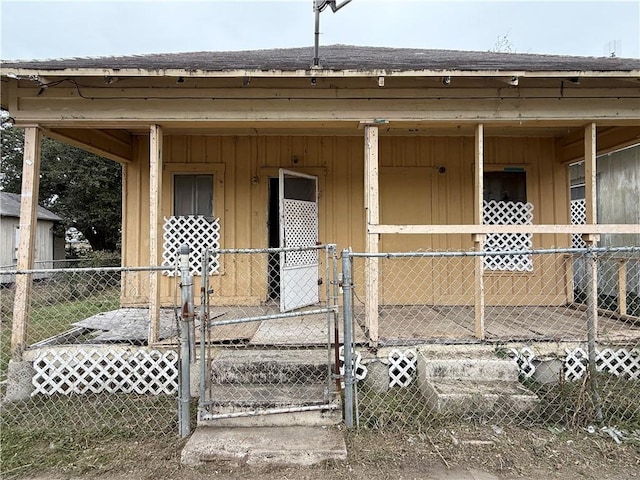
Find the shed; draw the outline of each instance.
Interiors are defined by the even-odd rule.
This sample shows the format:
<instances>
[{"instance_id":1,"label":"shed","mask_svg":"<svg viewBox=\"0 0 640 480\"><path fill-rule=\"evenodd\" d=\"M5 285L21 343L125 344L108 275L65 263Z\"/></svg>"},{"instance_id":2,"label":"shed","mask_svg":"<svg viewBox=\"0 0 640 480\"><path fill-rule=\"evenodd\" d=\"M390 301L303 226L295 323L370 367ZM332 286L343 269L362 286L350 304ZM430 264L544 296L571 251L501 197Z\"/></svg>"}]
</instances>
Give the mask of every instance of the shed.
<instances>
[{"instance_id":1,"label":"shed","mask_svg":"<svg viewBox=\"0 0 640 480\"><path fill-rule=\"evenodd\" d=\"M3 270L9 270L16 269L18 256L18 250L20 231L20 205L21 199L19 194L0 192L0 264ZM37 222L35 240L34 264L35 268L46 269L54 268L55 261L64 258L64 239L60 243L54 233L54 225L63 219L44 207L38 206L37 211ZM16 280L14 275L0 275L0 283L12 283ZM38 274L37 278L45 278L47 274Z\"/></svg>"}]
</instances>

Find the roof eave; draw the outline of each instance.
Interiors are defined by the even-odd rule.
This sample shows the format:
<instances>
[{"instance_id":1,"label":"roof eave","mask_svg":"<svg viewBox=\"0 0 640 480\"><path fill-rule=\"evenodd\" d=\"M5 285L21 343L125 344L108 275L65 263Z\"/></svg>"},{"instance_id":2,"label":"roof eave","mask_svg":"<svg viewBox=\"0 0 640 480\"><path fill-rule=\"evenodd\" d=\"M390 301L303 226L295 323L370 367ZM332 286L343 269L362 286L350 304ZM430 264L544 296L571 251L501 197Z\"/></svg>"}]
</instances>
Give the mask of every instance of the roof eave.
<instances>
[{"instance_id":1,"label":"roof eave","mask_svg":"<svg viewBox=\"0 0 640 480\"><path fill-rule=\"evenodd\" d=\"M19 78L32 79L36 77L93 77L108 76L131 77L180 77L203 78L240 78L244 77L265 78L350 78L383 76L388 77L440 77L444 76L459 77L520 77L543 78L579 77L640 78L640 69L599 71L595 70L556 70L540 71L518 70L459 70L453 69L393 70L381 69L359 70L347 69L343 70L321 69L277 70L242 69L223 70L173 69L150 69L134 68L116 69L110 68L40 69L0 67L0 76L10 78Z\"/></svg>"}]
</instances>

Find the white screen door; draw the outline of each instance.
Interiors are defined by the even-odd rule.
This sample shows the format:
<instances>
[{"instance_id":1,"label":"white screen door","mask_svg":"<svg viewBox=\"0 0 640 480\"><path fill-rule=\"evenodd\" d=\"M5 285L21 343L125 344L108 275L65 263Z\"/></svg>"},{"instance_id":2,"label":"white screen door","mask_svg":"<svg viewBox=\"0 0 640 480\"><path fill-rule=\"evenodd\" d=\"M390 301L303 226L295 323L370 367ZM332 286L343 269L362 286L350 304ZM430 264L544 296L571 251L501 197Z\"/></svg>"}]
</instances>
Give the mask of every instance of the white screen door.
<instances>
[{"instance_id":1,"label":"white screen door","mask_svg":"<svg viewBox=\"0 0 640 480\"><path fill-rule=\"evenodd\" d=\"M280 169L279 174L280 247L303 247L316 246L318 241L318 212L317 177ZM283 312L292 310L319 302L319 292L318 283L319 273L318 252L316 249L297 252L280 252L280 308Z\"/></svg>"}]
</instances>

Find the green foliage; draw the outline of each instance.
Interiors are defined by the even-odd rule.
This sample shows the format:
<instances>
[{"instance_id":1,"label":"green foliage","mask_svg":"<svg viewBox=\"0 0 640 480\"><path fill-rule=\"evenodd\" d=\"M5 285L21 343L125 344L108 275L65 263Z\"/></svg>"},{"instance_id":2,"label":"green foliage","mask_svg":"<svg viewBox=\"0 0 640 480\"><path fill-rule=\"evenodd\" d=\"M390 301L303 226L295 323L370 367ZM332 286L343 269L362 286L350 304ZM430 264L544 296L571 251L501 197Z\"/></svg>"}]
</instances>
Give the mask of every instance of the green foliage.
<instances>
[{"instance_id":1,"label":"green foliage","mask_svg":"<svg viewBox=\"0 0 640 480\"><path fill-rule=\"evenodd\" d=\"M89 242L94 250L117 251L120 242L122 170L119 164L49 138L43 138L39 197L39 203L62 217L66 228L73 227L77 228ZM20 194L23 153L24 130L5 124L0 131L2 144L2 162L0 180L0 190Z\"/></svg>"},{"instance_id":2,"label":"green foliage","mask_svg":"<svg viewBox=\"0 0 640 480\"><path fill-rule=\"evenodd\" d=\"M80 261L79 263L81 267L95 268L104 267L121 267L121 259L120 252L116 251L101 250L99 251L89 251L80 255Z\"/></svg>"},{"instance_id":3,"label":"green foliage","mask_svg":"<svg viewBox=\"0 0 640 480\"><path fill-rule=\"evenodd\" d=\"M55 279L34 283L32 290L32 301L29 321L28 340L30 344L46 339L70 329L73 323L101 312L119 309L119 274L102 275L74 273L76 274L57 274ZM0 289L0 379L4 379L10 355L11 329L13 314L13 303L15 287ZM99 283L100 287L95 286Z\"/></svg>"}]
</instances>

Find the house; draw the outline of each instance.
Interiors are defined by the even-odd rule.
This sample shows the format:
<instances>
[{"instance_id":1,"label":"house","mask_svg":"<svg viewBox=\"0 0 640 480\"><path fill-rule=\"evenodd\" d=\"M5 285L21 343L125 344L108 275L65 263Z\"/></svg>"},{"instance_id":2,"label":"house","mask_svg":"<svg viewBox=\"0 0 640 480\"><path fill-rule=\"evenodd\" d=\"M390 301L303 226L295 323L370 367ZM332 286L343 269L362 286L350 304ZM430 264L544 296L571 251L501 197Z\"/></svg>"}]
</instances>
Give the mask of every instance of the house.
<instances>
[{"instance_id":1,"label":"house","mask_svg":"<svg viewBox=\"0 0 640 480\"><path fill-rule=\"evenodd\" d=\"M320 49L319 66L312 66L313 48L300 48L231 52L210 52L9 62L2 63L2 105L25 131L25 188L37 189L39 135L51 136L124 164L122 261L125 266L159 265L176 257L176 246L164 249L163 231L196 231L207 240L193 242L220 248L262 248L323 242L367 252L570 247L571 234L582 234L590 246L604 233L637 234L639 224L599 224L596 220L595 157L640 141L640 60L332 45ZM543 266L527 256L501 265L472 264L461 286L448 284L445 267L434 265L440 288L424 285L433 304L476 306L476 335L482 339L482 304L521 304L560 305L571 301L566 260L559 254ZM269 285L277 281L264 264L226 262L212 265L210 281L220 303L261 304L269 297ZM377 276L377 261L371 258L357 280L365 284L366 323L372 340L377 340L378 305L411 302L414 289L386 283L393 273ZM151 317L156 319L159 306L173 303L175 279L152 274L142 297L123 291L122 305L151 304ZM585 160L586 224L571 225L569 163ZM284 219L304 228L279 228L277 212L285 181L308 206ZM34 260L26 245L19 253L25 268ZM36 208L27 191L23 193L24 211Z\"/></svg>"},{"instance_id":2,"label":"house","mask_svg":"<svg viewBox=\"0 0 640 480\"><path fill-rule=\"evenodd\" d=\"M18 255L18 249L20 233L20 195L6 192L0 192L0 265L3 270L16 270ZM34 264L36 268L45 269L53 269L57 260L64 259L64 240L55 235L54 230L55 225L62 220L58 215L38 205L37 210L37 222L35 238ZM0 284L12 283L16 280L14 275L0 274ZM45 278L48 274L38 274L38 278Z\"/></svg>"}]
</instances>

